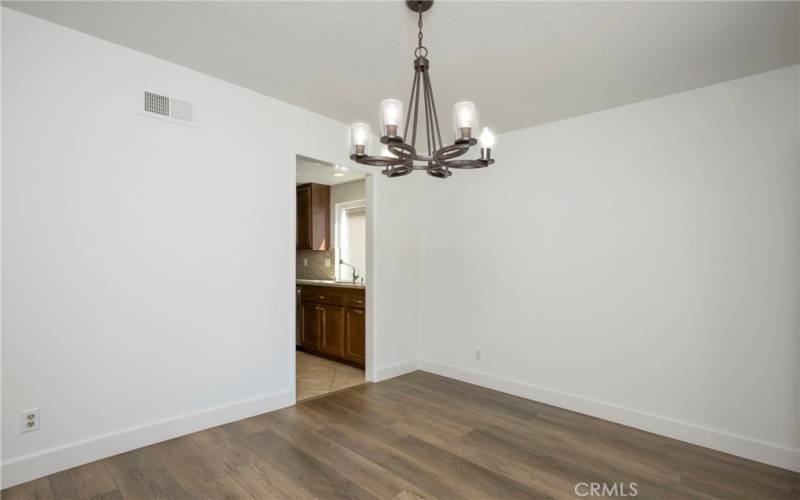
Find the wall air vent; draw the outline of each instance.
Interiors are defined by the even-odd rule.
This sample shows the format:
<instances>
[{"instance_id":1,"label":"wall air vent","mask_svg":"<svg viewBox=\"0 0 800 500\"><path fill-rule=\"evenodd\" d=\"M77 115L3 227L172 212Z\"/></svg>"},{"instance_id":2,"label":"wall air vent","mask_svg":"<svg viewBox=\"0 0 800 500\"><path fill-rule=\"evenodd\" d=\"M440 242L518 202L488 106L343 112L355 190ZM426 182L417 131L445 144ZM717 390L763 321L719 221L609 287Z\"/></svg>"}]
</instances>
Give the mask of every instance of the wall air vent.
<instances>
[{"instance_id":1,"label":"wall air vent","mask_svg":"<svg viewBox=\"0 0 800 500\"><path fill-rule=\"evenodd\" d=\"M196 127L196 116L193 104L172 98L159 93L145 90L143 93L143 106L140 111L143 115L157 118L194 127Z\"/></svg>"}]
</instances>

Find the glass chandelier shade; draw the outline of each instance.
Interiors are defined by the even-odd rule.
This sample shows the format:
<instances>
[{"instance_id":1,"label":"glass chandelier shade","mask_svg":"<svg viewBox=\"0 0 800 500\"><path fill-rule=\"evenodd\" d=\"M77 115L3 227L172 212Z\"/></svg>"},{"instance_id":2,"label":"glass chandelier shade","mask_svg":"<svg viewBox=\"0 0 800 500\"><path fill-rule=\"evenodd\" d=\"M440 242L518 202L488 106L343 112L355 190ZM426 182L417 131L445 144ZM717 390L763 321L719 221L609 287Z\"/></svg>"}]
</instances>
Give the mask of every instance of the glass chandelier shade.
<instances>
[{"instance_id":1,"label":"glass chandelier shade","mask_svg":"<svg viewBox=\"0 0 800 500\"><path fill-rule=\"evenodd\" d=\"M349 141L351 158L354 155L358 156L367 154L369 150L370 134L370 126L364 123L357 123L352 125L351 124Z\"/></svg>"},{"instance_id":2,"label":"glass chandelier shade","mask_svg":"<svg viewBox=\"0 0 800 500\"><path fill-rule=\"evenodd\" d=\"M381 132L383 136L392 137L398 137L402 130L402 122L403 106L401 101L397 99L391 98L383 100L380 104L380 116L382 124Z\"/></svg>"},{"instance_id":3,"label":"glass chandelier shade","mask_svg":"<svg viewBox=\"0 0 800 500\"><path fill-rule=\"evenodd\" d=\"M363 123L352 124L350 131L350 158L357 163L384 168L382 173L390 177L404 176L415 170L423 170L433 177L446 178L452 175L451 169L469 169L486 167L494 163L491 153L495 138L487 128L480 133L480 156L474 160L459 159L478 143L478 113L476 105L468 100L454 104L452 120L455 141L447 146L443 143L429 71L428 49L422 45L422 12L430 8L433 1L406 0L408 7L419 14L418 45L414 53L414 71L411 93L405 113L403 103L395 98L385 99L379 105L380 129L380 142L385 146L380 156L369 156L369 126ZM425 136L427 152L417 152L417 138Z\"/></svg>"},{"instance_id":4,"label":"glass chandelier shade","mask_svg":"<svg viewBox=\"0 0 800 500\"><path fill-rule=\"evenodd\" d=\"M467 101L455 103L453 110L454 140L469 140L477 130L478 126L478 115L477 108L474 103Z\"/></svg>"},{"instance_id":5,"label":"glass chandelier shade","mask_svg":"<svg viewBox=\"0 0 800 500\"><path fill-rule=\"evenodd\" d=\"M479 138L480 143L482 148L487 149L491 149L494 145L495 141L495 137L493 133L485 126Z\"/></svg>"}]
</instances>

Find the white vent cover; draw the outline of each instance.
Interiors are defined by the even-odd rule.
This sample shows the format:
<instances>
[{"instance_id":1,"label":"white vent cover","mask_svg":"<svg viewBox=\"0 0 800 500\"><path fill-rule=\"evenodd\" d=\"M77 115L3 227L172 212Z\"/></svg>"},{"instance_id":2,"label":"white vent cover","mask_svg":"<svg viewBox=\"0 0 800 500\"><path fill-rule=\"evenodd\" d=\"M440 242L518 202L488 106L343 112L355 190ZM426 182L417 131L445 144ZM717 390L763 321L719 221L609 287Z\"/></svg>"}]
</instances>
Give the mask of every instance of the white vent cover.
<instances>
[{"instance_id":1,"label":"white vent cover","mask_svg":"<svg viewBox=\"0 0 800 500\"><path fill-rule=\"evenodd\" d=\"M158 118L173 122L191 126L196 126L194 104L179 100L152 91L144 90L141 113L147 116Z\"/></svg>"}]
</instances>

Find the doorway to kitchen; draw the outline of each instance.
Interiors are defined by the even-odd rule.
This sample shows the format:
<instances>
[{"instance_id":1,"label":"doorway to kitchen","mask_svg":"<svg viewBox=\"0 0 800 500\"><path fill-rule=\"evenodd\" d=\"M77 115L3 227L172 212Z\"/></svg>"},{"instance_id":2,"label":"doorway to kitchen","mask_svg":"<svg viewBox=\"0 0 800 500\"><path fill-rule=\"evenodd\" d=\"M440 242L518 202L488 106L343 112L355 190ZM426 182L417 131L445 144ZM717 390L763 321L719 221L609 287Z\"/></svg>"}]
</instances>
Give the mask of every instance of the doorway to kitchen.
<instances>
[{"instance_id":1,"label":"doorway to kitchen","mask_svg":"<svg viewBox=\"0 0 800 500\"><path fill-rule=\"evenodd\" d=\"M298 155L296 161L296 228L295 291L296 295L295 370L296 401L302 401L365 383L367 316L366 289L370 280L367 274L367 175L358 170Z\"/></svg>"}]
</instances>

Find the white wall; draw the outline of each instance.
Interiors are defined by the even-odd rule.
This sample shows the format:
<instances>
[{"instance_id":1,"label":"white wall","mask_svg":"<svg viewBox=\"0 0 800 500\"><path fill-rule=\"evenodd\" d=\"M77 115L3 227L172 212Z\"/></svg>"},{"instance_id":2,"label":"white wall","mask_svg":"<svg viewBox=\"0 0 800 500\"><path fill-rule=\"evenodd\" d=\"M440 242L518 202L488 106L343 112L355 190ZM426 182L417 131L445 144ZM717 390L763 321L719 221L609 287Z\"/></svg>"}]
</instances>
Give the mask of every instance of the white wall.
<instances>
[{"instance_id":1,"label":"white wall","mask_svg":"<svg viewBox=\"0 0 800 500\"><path fill-rule=\"evenodd\" d=\"M4 487L67 467L202 428L292 403L294 315L294 163L296 154L346 164L346 125L181 67L5 8L2 12L3 185L2 226L2 454ZM375 222L377 287L384 283L389 292L372 302L372 326L378 334L373 370L397 370L398 362L416 359L416 319L396 325L398 311L380 312L397 295L405 316L416 318L412 277L399 275L394 263L416 252L415 227L407 222L402 187L379 177L371 184ZM199 126L194 129L142 116L137 113L142 89L154 89L196 104ZM20 434L20 411L41 407L41 430Z\"/></svg>"},{"instance_id":2,"label":"white wall","mask_svg":"<svg viewBox=\"0 0 800 500\"><path fill-rule=\"evenodd\" d=\"M421 367L427 369L786 467L798 466L798 217L798 68L794 67L499 136L496 148L497 165L484 171L458 172L447 182L428 182L428 210L442 211L442 217L421 218L419 272ZM473 359L476 349L482 350L482 362Z\"/></svg>"},{"instance_id":3,"label":"white wall","mask_svg":"<svg viewBox=\"0 0 800 500\"><path fill-rule=\"evenodd\" d=\"M374 374L367 373L377 381L415 370L419 356L418 335L418 304L419 282L418 223L419 215L414 193L420 193L428 181L427 176L413 175L391 179L378 174L367 180L367 241L373 240L374 252L367 246L367 262L378 263L368 269L367 302L367 329L374 321L377 360ZM367 352L371 352L369 335L367 341ZM379 196L372 190L379 187ZM369 356L366 363L369 372ZM376 218L375 212L383 215Z\"/></svg>"}]
</instances>

